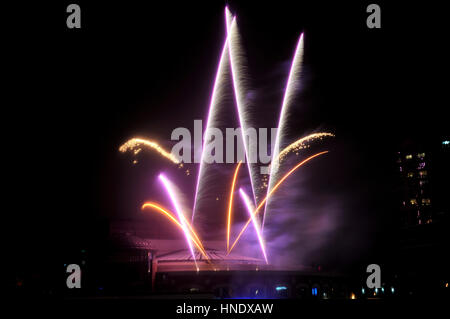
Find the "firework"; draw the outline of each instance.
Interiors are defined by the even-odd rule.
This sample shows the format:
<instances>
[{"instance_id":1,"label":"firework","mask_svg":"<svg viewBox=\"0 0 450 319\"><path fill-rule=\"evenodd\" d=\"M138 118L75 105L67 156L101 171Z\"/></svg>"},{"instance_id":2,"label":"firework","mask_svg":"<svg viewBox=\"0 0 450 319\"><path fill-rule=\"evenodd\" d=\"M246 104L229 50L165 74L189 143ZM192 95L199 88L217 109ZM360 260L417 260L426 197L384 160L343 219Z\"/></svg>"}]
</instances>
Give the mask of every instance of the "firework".
<instances>
[{"instance_id":1,"label":"firework","mask_svg":"<svg viewBox=\"0 0 450 319\"><path fill-rule=\"evenodd\" d=\"M260 229L260 226L259 226L254 214L253 215L254 207L250 199L246 193L244 192L242 188L239 189L239 190L241 198L242 198L245 204L247 210L253 223L258 239L262 252L266 262L266 264L268 264L268 260L266 252L264 243Z\"/></svg>"},{"instance_id":2,"label":"firework","mask_svg":"<svg viewBox=\"0 0 450 319\"><path fill-rule=\"evenodd\" d=\"M321 133L314 133L307 136L299 139L286 147L279 153L276 159L276 161L283 161L286 156L290 153L293 152L297 152L302 149L304 148L308 148L310 146L305 143L309 143L317 139L322 139L325 137L334 137L335 135L331 133L323 132L319 132Z\"/></svg>"},{"instance_id":3,"label":"firework","mask_svg":"<svg viewBox=\"0 0 450 319\"><path fill-rule=\"evenodd\" d=\"M241 49L240 50L239 35L237 27L236 17L234 16L230 26L227 23L227 31L229 42L228 48L231 67L231 71L235 100L237 108L239 121L242 133L241 135L247 160L247 165L249 172L253 198L255 201L255 193L254 188L256 176L256 172L252 168L249 158L249 143L245 138L245 133L247 130L249 121L248 116L248 106L246 101L244 92L246 79L244 75L244 56Z\"/></svg>"},{"instance_id":4,"label":"firework","mask_svg":"<svg viewBox=\"0 0 450 319\"><path fill-rule=\"evenodd\" d=\"M292 61L284 93L278 120L278 130L276 136L269 173L262 178L260 185L255 184L259 176L256 171L257 165L252 165L253 161L252 157L257 151L246 137L250 124L249 101L246 97L248 91L245 59L242 48L236 19L226 7L225 11L226 33L215 76L204 129L206 133L212 128L218 127L220 118L221 105L225 95L226 79L231 77L231 84L233 88L234 102L237 110L238 120L241 131L242 144L245 151L245 159L239 162L235 168L229 194L227 213L226 239L227 255L231 252L250 223L253 223L265 261L268 262L264 240L262 235L266 211L272 196L287 178L303 165L314 158L329 152L325 151L313 155L299 162L283 176L281 176L280 165L286 156L294 152L298 155L299 151L310 146L309 142L326 137L334 137L332 133L323 132L311 134L292 143L280 151L280 147L288 144L284 141L287 131L287 126L290 110L299 87L304 45L303 34L299 37ZM157 204L150 202L145 203L141 209L151 208L162 214L178 227L183 233L197 269L199 270L193 249L197 248L209 263L210 260L193 226L195 214L199 203L204 196L209 175L208 170L205 166L205 150L209 139L205 138L198 147L202 146L201 153L195 152L195 162L200 161L198 175L196 180L191 223L187 220L181 205L174 186L163 174L158 175L174 207L175 214ZM247 194L241 187L239 190L240 195L250 216L230 247L230 240L234 194L241 165L246 160L251 186L251 193ZM155 150L160 154L182 168L183 164L179 158L167 151L156 142L139 138L133 138L120 146L119 151L123 153L129 151L136 155L145 147ZM258 200L255 186L261 186L257 190L265 190L265 197L256 205ZM257 214L263 210L261 222L257 219ZM185 169L186 176L191 174L190 169ZM135 158L133 164L138 163Z\"/></svg>"},{"instance_id":5,"label":"firework","mask_svg":"<svg viewBox=\"0 0 450 319\"><path fill-rule=\"evenodd\" d=\"M164 157L176 164L180 163L179 159L167 151L156 142L153 141L140 138L132 138L120 146L119 151L123 153L127 152L127 151L131 150L135 153L133 154L136 155L141 151L141 147L144 146L155 150Z\"/></svg>"},{"instance_id":6,"label":"firework","mask_svg":"<svg viewBox=\"0 0 450 319\"><path fill-rule=\"evenodd\" d=\"M183 226L180 223L174 216L175 215L165 208L164 208L160 205L150 202L148 202L143 204L142 209L151 208L152 208L161 213L165 216L182 230L183 230ZM209 260L209 258L206 253L202 244L196 233L192 229L190 237L192 241L196 246L205 258L205 259Z\"/></svg>"},{"instance_id":7,"label":"firework","mask_svg":"<svg viewBox=\"0 0 450 319\"><path fill-rule=\"evenodd\" d=\"M214 83L209 108L206 124L205 132L211 127L216 127L218 104L222 95L221 90L222 88L226 70L229 68L228 45L228 35L225 41L220 58ZM200 182L203 180L204 168L204 156L205 152L206 138L203 142L203 144L197 180L195 193L194 198L194 204L192 214L192 224L194 220L195 213L198 197L201 193L203 189L203 184ZM229 13L226 7L226 14Z\"/></svg>"},{"instance_id":8,"label":"firework","mask_svg":"<svg viewBox=\"0 0 450 319\"><path fill-rule=\"evenodd\" d=\"M160 174L159 177L160 180L163 184L166 190L178 216L179 221L182 226L183 231L186 238L187 243L191 252L193 259L197 269L198 269L197 263L196 261L194 252L191 241L191 238L189 234L189 230L187 224L187 222L182 212L177 199L173 188L168 179L162 174Z\"/></svg>"},{"instance_id":9,"label":"firework","mask_svg":"<svg viewBox=\"0 0 450 319\"><path fill-rule=\"evenodd\" d=\"M324 151L315 154L307 158L299 163L284 175L280 180L270 191L263 200L262 200L253 213L253 216L257 216L256 215L265 203L273 194L284 181L294 172L300 167L309 161L318 156L328 153L328 151ZM235 240L228 253L230 253L239 240L243 233L245 231L252 219L250 218L246 223Z\"/></svg>"},{"instance_id":10,"label":"firework","mask_svg":"<svg viewBox=\"0 0 450 319\"><path fill-rule=\"evenodd\" d=\"M230 233L231 225L232 206L233 202L234 192L236 180L242 161L240 161L237 166L235 170L230 191L227 220L227 253L229 250Z\"/></svg>"},{"instance_id":11,"label":"firework","mask_svg":"<svg viewBox=\"0 0 450 319\"><path fill-rule=\"evenodd\" d=\"M274 182L274 177L277 173L279 168L278 154L281 141L286 132L286 118L298 87L300 71L303 58L303 32L299 38L290 70L284 95L278 124L278 128L272 157L273 159L270 168L269 181L267 191L269 193ZM262 219L262 228L264 223L265 212L267 205L266 203Z\"/></svg>"}]
</instances>

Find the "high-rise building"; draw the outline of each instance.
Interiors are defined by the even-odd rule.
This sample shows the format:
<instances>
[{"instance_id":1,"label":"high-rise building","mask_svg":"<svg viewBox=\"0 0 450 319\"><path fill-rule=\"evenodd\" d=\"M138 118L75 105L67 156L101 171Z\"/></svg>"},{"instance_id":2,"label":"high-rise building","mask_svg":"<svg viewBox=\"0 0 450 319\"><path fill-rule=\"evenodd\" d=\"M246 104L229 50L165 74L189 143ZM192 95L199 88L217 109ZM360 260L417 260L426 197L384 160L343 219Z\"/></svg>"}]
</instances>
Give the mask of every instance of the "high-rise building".
<instances>
[{"instance_id":1,"label":"high-rise building","mask_svg":"<svg viewBox=\"0 0 450 319\"><path fill-rule=\"evenodd\" d=\"M432 172L433 174L431 153L425 151L422 149L418 151L405 151L397 153L398 157L397 160L400 180L401 196L401 220L402 226L411 226L420 225L426 223L432 223L433 219L432 208L432 191L430 183Z\"/></svg>"},{"instance_id":2,"label":"high-rise building","mask_svg":"<svg viewBox=\"0 0 450 319\"><path fill-rule=\"evenodd\" d=\"M403 227L408 227L432 223L448 214L449 200L445 194L449 191L448 182L450 141L446 139L440 139L438 144L434 141L424 145L423 144L409 143L403 147L402 151L397 152L397 165L399 181L399 196L401 216L401 223Z\"/></svg>"}]
</instances>

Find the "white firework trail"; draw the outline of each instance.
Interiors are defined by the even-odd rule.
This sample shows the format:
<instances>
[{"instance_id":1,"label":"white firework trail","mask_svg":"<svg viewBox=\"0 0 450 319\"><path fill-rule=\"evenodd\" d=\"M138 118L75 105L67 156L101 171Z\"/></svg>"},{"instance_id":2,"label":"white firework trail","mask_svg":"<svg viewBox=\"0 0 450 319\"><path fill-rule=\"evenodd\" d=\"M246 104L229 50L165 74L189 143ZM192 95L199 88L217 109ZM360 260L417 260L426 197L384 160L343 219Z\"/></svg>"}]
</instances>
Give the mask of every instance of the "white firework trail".
<instances>
[{"instance_id":1,"label":"white firework trail","mask_svg":"<svg viewBox=\"0 0 450 319\"><path fill-rule=\"evenodd\" d=\"M241 134L247 161L247 165L250 177L253 199L256 204L255 191L255 181L257 178L257 174L256 169L252 169L252 166L250 162L249 143L245 137L245 133L247 130L249 121L248 114L248 107L245 96L246 79L245 76L244 56L240 47L239 33L237 26L236 17L234 17L230 25L227 24L227 31L229 43L229 54L231 65L231 71L236 105L242 134ZM227 13L227 21L229 20L229 16Z\"/></svg>"},{"instance_id":2,"label":"white firework trail","mask_svg":"<svg viewBox=\"0 0 450 319\"><path fill-rule=\"evenodd\" d=\"M267 191L269 194L273 186L276 181L276 177L279 169L279 164L278 155L281 142L286 133L286 124L289 111L300 83L300 76L303 57L303 49L304 47L303 32L299 38L294 55L285 90L278 124L278 128L272 155L272 162L270 166L269 181ZM269 204L269 200L265 204L263 216L262 215L261 229L263 229L266 209Z\"/></svg>"},{"instance_id":3,"label":"white firework trail","mask_svg":"<svg viewBox=\"0 0 450 319\"><path fill-rule=\"evenodd\" d=\"M166 190L178 216L178 219L181 225L190 251L194 262L197 269L198 270L197 262L195 257L195 253L192 245L192 241L190 236L186 218L184 215L175 191L174 187L170 181L166 178L164 174L160 173L159 178Z\"/></svg>"},{"instance_id":4,"label":"white firework trail","mask_svg":"<svg viewBox=\"0 0 450 319\"><path fill-rule=\"evenodd\" d=\"M224 44L220 58L215 79L212 93L210 103L206 124L205 133L210 128L218 126L217 125L219 109L218 106L220 101L223 96L223 84L226 77L227 71L229 69L228 34ZM192 223L194 222L194 218L199 198L201 198L204 189L203 185L204 173L204 159L205 153L206 139L205 139L202 146L202 150L197 179L196 188L194 198L194 203L192 213ZM227 15L227 21L229 19Z\"/></svg>"}]
</instances>

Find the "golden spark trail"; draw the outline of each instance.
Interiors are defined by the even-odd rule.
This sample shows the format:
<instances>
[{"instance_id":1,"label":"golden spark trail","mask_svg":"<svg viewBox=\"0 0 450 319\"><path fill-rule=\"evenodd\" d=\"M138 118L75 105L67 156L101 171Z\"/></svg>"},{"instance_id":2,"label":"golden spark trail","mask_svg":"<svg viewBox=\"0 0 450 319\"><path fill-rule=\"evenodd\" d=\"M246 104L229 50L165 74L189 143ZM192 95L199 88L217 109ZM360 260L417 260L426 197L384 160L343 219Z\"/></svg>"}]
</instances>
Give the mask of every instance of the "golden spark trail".
<instances>
[{"instance_id":1,"label":"golden spark trail","mask_svg":"<svg viewBox=\"0 0 450 319\"><path fill-rule=\"evenodd\" d=\"M229 203L228 207L227 226L227 252L229 252L229 246L230 236L232 208L234 193L235 186L236 180L242 161L239 161L239 162L235 170L234 174L230 191Z\"/></svg>"},{"instance_id":2,"label":"golden spark trail","mask_svg":"<svg viewBox=\"0 0 450 319\"><path fill-rule=\"evenodd\" d=\"M304 164L316 157L325 154L329 152L330 151L324 151L315 154L307 158L299 163L283 176L280 180L271 190L266 196L260 203L257 207L253 213L253 216L257 216L256 215L264 204L272 195L278 188L286 179L288 177L300 167ZM227 253L229 254L235 246L242 235L252 220L252 218L250 218L244 226L231 247L229 252Z\"/></svg>"},{"instance_id":3,"label":"golden spark trail","mask_svg":"<svg viewBox=\"0 0 450 319\"><path fill-rule=\"evenodd\" d=\"M183 226L181 224L174 216L171 212L159 205L151 202L146 202L148 203L144 203L141 209L152 208L161 213L165 216L167 217L182 230L183 230ZM200 240L194 230L190 227L189 227L191 231L191 239L202 254L205 258L205 259L209 260L209 257L208 257Z\"/></svg>"},{"instance_id":4,"label":"golden spark trail","mask_svg":"<svg viewBox=\"0 0 450 319\"><path fill-rule=\"evenodd\" d=\"M325 137L334 137L335 135L331 133L325 132L317 132L319 133L314 133L299 139L286 147L280 152L276 155L276 157L269 166L270 173L272 170L272 164L278 165L282 162L287 155L292 152L297 152L302 149L309 147L311 145L306 144L318 139L322 140ZM267 192L269 192L271 184L270 182L274 183L276 178L276 169L273 170L273 175L270 176L269 187ZM269 203L269 199L265 204L265 208L263 218L261 225L261 230L263 230L264 223L266 210Z\"/></svg>"},{"instance_id":5,"label":"golden spark trail","mask_svg":"<svg viewBox=\"0 0 450 319\"><path fill-rule=\"evenodd\" d=\"M283 149L278 155L276 160L281 161L283 160L285 156L289 153L294 151L298 151L299 149L303 148L305 143L310 142L316 139L321 139L324 137L335 137L335 135L331 133L323 132L319 132L321 133L314 133L300 139L292 143Z\"/></svg>"},{"instance_id":6,"label":"golden spark trail","mask_svg":"<svg viewBox=\"0 0 450 319\"><path fill-rule=\"evenodd\" d=\"M135 154L136 154L140 151L139 147L143 145L144 146L151 148L155 150L160 154L171 161L176 164L180 164L180 160L169 152L167 151L157 143L153 141L139 138L132 138L120 146L119 151L123 153L127 152L129 150L133 150L137 148L139 149L135 150Z\"/></svg>"}]
</instances>

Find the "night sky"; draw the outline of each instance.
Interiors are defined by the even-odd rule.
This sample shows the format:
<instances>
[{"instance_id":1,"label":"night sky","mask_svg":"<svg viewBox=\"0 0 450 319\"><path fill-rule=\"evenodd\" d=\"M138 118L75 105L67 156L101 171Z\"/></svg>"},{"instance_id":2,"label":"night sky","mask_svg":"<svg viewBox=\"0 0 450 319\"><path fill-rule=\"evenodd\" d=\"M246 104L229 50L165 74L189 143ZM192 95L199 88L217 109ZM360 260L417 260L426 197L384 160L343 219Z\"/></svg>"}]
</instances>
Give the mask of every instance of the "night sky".
<instances>
[{"instance_id":1,"label":"night sky","mask_svg":"<svg viewBox=\"0 0 450 319\"><path fill-rule=\"evenodd\" d=\"M7 143L4 152L7 195L3 216L13 267L19 267L33 256L49 262L58 261L64 247L78 247L100 235L104 220L136 213L145 184L140 183L134 191L126 176L137 182L156 174L160 167L152 165L152 154L142 158L146 176L130 171L130 159L117 151L120 144L137 134L168 142L172 130L178 126L192 127L193 120L205 118L218 59L225 34L223 11L226 3L222 1L153 3L97 2L79 1L82 11L82 30L68 30L65 25L67 2L50 4L18 5L4 12L8 26L5 49L7 53L6 94L3 98L3 119ZM294 113L294 123L299 135L321 128L332 130L337 135L332 160L337 172L333 175L347 192L344 196L358 198L357 213L364 214L363 232L369 248L380 251L389 244L393 207L392 190L395 153L404 140L438 138L448 132L446 90L448 69L444 12L430 6L412 5L409 1L394 4L377 1L382 9L382 29L367 29L365 8L370 2L361 1L324 3L316 1L229 1L229 8L236 14L248 61L250 77L256 92L265 92L263 107L281 100L280 90L283 86L298 34L305 31L305 84ZM261 112L262 121L272 121L276 113Z\"/></svg>"}]
</instances>

